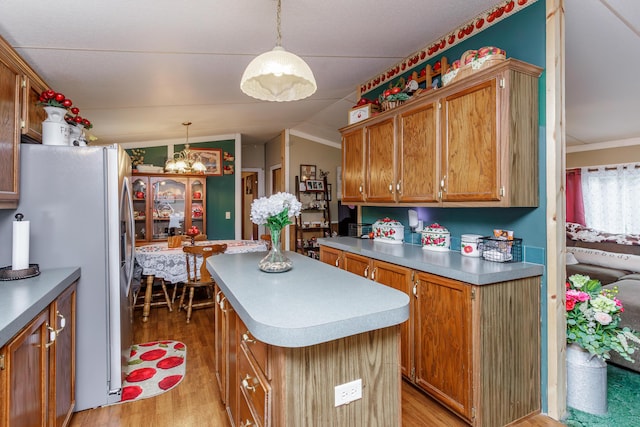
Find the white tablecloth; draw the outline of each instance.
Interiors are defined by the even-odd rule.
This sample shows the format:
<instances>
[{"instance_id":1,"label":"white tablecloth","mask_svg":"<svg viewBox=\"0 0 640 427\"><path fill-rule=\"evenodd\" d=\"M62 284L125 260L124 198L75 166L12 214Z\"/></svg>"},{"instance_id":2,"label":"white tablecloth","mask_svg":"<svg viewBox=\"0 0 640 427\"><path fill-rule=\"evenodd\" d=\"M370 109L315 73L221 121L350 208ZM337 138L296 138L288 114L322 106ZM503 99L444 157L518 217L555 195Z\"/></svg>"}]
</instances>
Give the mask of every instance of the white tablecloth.
<instances>
[{"instance_id":1,"label":"white tablecloth","mask_svg":"<svg viewBox=\"0 0 640 427\"><path fill-rule=\"evenodd\" d=\"M172 283L184 282L187 278L186 269L186 256L181 247L175 248L169 248L166 242L137 247L135 250L136 259L142 268L142 274L147 276L152 275ZM256 241L252 240L216 240L214 241L202 241L196 242L196 245L218 244L227 244L226 254L232 254L252 252L266 251L267 247L265 242L260 240ZM197 268L200 268L201 260L199 257ZM184 241L183 245L191 244Z\"/></svg>"}]
</instances>

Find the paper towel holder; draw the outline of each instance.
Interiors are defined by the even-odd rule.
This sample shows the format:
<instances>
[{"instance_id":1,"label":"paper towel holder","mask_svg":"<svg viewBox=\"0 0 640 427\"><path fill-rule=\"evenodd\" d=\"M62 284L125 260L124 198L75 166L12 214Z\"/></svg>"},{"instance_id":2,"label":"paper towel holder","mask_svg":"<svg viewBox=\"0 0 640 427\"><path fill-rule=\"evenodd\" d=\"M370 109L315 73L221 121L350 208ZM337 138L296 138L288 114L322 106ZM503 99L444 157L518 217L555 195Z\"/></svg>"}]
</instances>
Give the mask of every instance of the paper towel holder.
<instances>
[{"instance_id":1,"label":"paper towel holder","mask_svg":"<svg viewBox=\"0 0 640 427\"><path fill-rule=\"evenodd\" d=\"M0 281L15 280L23 279L37 276L40 274L39 265L37 264L29 264L29 267L23 269L13 270L12 266L8 266L0 268ZM21 213L17 213L15 217L17 221L22 221L25 216Z\"/></svg>"}]
</instances>

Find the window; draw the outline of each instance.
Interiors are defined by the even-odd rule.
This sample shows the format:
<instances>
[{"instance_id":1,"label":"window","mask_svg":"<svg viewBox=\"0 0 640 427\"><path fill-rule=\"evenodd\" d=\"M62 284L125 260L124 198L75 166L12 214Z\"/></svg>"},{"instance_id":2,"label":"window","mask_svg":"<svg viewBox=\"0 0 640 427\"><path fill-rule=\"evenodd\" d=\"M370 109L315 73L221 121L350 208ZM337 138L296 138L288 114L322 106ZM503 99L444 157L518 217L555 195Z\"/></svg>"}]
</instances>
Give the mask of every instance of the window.
<instances>
[{"instance_id":1,"label":"window","mask_svg":"<svg viewBox=\"0 0 640 427\"><path fill-rule=\"evenodd\" d=\"M603 167L582 169L582 186L586 223L588 227L612 233L626 234L631 233L640 233L640 165L619 165Z\"/></svg>"}]
</instances>

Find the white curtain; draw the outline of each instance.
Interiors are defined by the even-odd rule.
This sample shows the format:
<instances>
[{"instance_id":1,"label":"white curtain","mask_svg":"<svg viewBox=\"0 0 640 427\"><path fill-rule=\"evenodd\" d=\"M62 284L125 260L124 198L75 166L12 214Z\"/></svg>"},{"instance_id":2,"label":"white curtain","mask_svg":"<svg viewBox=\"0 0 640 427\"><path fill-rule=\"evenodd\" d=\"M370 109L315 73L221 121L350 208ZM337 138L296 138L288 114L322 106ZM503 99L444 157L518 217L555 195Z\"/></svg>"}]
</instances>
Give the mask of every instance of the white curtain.
<instances>
[{"instance_id":1,"label":"white curtain","mask_svg":"<svg viewBox=\"0 0 640 427\"><path fill-rule=\"evenodd\" d=\"M582 182L586 223L588 227L611 233L640 233L640 167L636 165L620 165L596 168L582 168Z\"/></svg>"}]
</instances>

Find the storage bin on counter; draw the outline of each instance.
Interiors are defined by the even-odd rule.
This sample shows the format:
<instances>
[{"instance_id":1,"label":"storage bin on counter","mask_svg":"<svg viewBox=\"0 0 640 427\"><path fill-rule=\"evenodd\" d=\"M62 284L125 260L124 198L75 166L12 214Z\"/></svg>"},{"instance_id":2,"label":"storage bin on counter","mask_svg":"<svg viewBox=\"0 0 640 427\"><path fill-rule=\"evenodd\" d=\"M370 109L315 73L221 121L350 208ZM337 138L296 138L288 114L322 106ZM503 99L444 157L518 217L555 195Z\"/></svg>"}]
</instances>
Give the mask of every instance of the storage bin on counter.
<instances>
[{"instance_id":1,"label":"storage bin on counter","mask_svg":"<svg viewBox=\"0 0 640 427\"><path fill-rule=\"evenodd\" d=\"M522 238L513 238L512 240L500 239L493 237L483 237L480 242L480 248L482 251L482 256L485 260L497 262L522 262Z\"/></svg>"}]
</instances>

